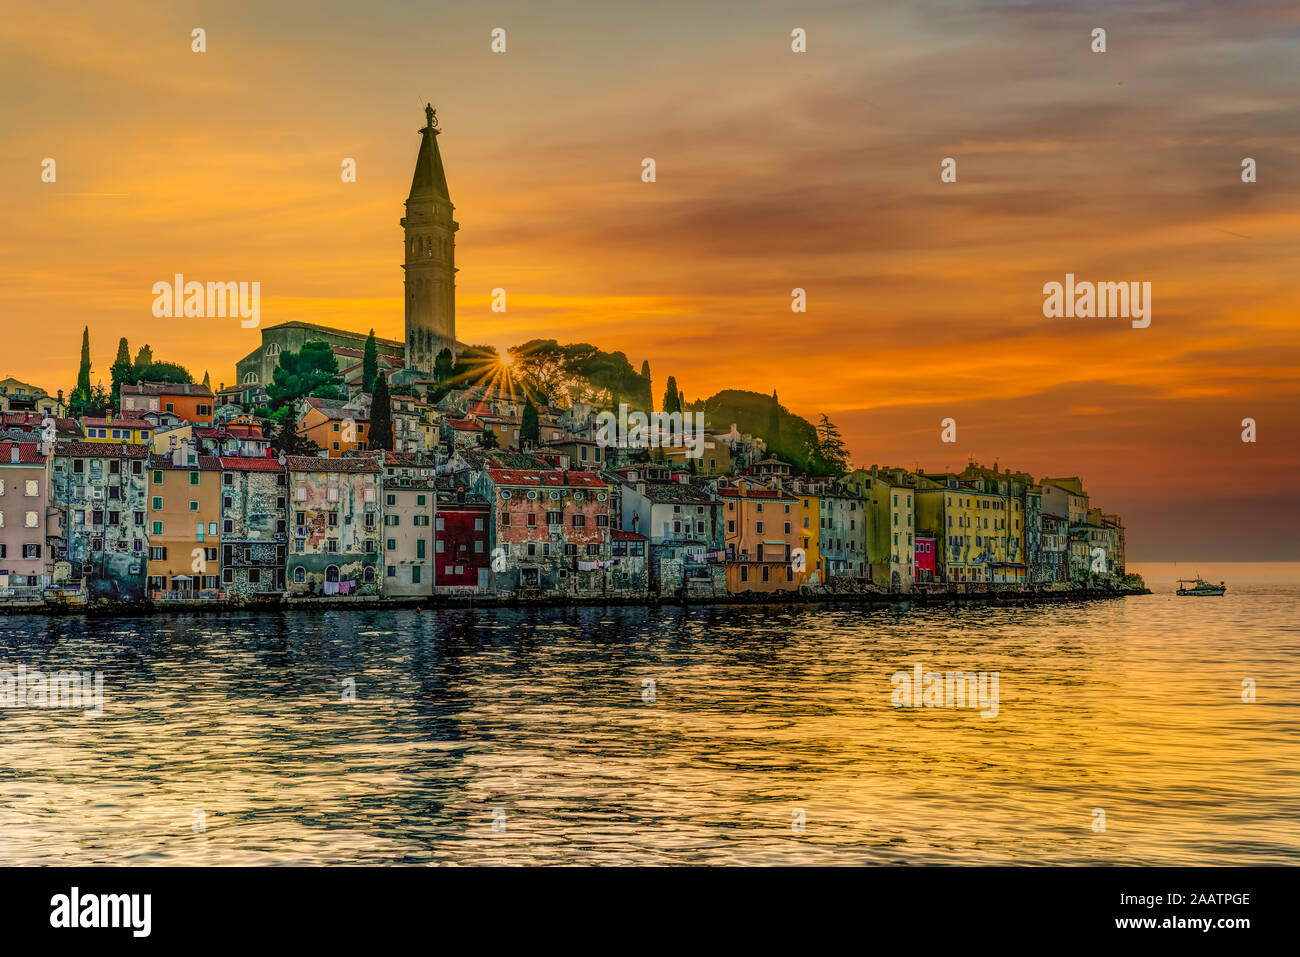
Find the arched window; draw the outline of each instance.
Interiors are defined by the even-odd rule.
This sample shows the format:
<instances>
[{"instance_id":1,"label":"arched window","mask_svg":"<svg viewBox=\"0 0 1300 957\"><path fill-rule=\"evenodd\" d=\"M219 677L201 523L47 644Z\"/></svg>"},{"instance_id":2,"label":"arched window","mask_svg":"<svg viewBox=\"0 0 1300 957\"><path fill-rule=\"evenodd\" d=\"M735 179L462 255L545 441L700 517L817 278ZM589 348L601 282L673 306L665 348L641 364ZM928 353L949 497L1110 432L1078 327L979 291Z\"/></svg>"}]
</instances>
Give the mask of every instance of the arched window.
<instances>
[{"instance_id":1,"label":"arched window","mask_svg":"<svg viewBox=\"0 0 1300 957\"><path fill-rule=\"evenodd\" d=\"M294 582L300 584L305 582L305 568L302 566L297 566L294 570L293 577Z\"/></svg>"},{"instance_id":2,"label":"arched window","mask_svg":"<svg viewBox=\"0 0 1300 957\"><path fill-rule=\"evenodd\" d=\"M364 582L371 583L375 580L375 570L373 566L366 566L363 573Z\"/></svg>"},{"instance_id":3,"label":"arched window","mask_svg":"<svg viewBox=\"0 0 1300 957\"><path fill-rule=\"evenodd\" d=\"M339 568L335 565L328 565L325 574L325 580L328 582L339 582Z\"/></svg>"},{"instance_id":4,"label":"arched window","mask_svg":"<svg viewBox=\"0 0 1300 957\"><path fill-rule=\"evenodd\" d=\"M273 342L266 348L266 355L269 357L276 357L281 351L281 346L277 343Z\"/></svg>"},{"instance_id":5,"label":"arched window","mask_svg":"<svg viewBox=\"0 0 1300 957\"><path fill-rule=\"evenodd\" d=\"M254 372L249 372L244 375L243 382L245 384L256 384L258 381L258 375Z\"/></svg>"}]
</instances>

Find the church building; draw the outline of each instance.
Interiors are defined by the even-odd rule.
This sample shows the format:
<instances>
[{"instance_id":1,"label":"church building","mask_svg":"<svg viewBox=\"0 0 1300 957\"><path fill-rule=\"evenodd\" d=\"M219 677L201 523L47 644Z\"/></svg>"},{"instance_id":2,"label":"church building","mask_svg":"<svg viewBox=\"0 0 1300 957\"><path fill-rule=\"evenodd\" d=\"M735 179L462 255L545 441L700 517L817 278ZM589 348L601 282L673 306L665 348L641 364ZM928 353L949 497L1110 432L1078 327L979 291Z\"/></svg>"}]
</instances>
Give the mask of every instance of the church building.
<instances>
[{"instance_id":1,"label":"church building","mask_svg":"<svg viewBox=\"0 0 1300 957\"><path fill-rule=\"evenodd\" d=\"M438 353L445 348L457 355L465 346L456 340L455 309L455 235L457 228L437 139L439 132L435 110L428 104L412 181L402 218L404 290L405 342L377 339L381 368L393 385L404 385L431 377ZM369 329L354 331L297 321L262 327L260 346L237 363L235 385L226 401L236 401L245 408L265 402L280 351L300 349L306 341L317 340L328 342L338 358L340 371L351 386Z\"/></svg>"}]
</instances>

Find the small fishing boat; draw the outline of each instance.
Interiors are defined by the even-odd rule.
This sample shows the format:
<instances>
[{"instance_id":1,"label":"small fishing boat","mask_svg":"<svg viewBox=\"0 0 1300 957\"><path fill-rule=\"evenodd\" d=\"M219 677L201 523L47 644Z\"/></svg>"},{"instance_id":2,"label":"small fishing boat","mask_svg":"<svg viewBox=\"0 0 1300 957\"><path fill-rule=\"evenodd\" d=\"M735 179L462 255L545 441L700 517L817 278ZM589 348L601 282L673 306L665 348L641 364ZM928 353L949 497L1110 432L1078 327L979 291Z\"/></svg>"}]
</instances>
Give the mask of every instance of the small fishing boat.
<instances>
[{"instance_id":1,"label":"small fishing boat","mask_svg":"<svg viewBox=\"0 0 1300 957\"><path fill-rule=\"evenodd\" d=\"M1223 596L1226 591L1226 583L1222 582L1216 585L1206 582L1198 576L1196 579L1184 580L1178 580L1176 595L1181 596Z\"/></svg>"}]
</instances>

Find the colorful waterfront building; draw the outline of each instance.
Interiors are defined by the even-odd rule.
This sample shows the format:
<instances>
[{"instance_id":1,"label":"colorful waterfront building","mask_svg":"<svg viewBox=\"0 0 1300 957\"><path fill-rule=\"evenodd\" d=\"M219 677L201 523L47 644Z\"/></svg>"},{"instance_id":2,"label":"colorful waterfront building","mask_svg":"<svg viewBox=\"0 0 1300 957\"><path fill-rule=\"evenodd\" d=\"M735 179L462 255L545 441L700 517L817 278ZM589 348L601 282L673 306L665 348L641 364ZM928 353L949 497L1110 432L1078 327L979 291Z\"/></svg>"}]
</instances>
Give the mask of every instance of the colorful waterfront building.
<instances>
[{"instance_id":1,"label":"colorful waterfront building","mask_svg":"<svg viewBox=\"0 0 1300 957\"><path fill-rule=\"evenodd\" d=\"M1026 498L1034 479L1026 473L1014 473L1000 470L996 464L990 469L971 463L960 477L967 486L998 497L988 504L979 522L984 539L991 541L989 567L992 582L1002 584L1026 584L1030 579L1027 544Z\"/></svg>"},{"instance_id":2,"label":"colorful waterfront building","mask_svg":"<svg viewBox=\"0 0 1300 957\"><path fill-rule=\"evenodd\" d=\"M290 521L289 526L291 543L286 564L286 586L289 597L348 595L374 596L381 593L382 467L373 456L349 458L287 456Z\"/></svg>"},{"instance_id":3,"label":"colorful waterfront building","mask_svg":"<svg viewBox=\"0 0 1300 957\"><path fill-rule=\"evenodd\" d=\"M648 590L663 598L719 597L727 593L724 534L720 514L723 507L715 497L665 466L646 463L618 471L619 524L623 531L645 537L648 549Z\"/></svg>"},{"instance_id":4,"label":"colorful waterfront building","mask_svg":"<svg viewBox=\"0 0 1300 957\"><path fill-rule=\"evenodd\" d=\"M798 499L796 526L799 532L801 554L795 553L801 561L794 561L795 580L801 584L819 585L824 584L826 577L821 550L821 501L816 484L802 478L791 483L789 489Z\"/></svg>"},{"instance_id":5,"label":"colorful waterfront building","mask_svg":"<svg viewBox=\"0 0 1300 957\"><path fill-rule=\"evenodd\" d=\"M1042 488L1035 482L1031 482L1026 488L1025 499L1025 552L1030 584L1040 584L1052 580L1045 575L1046 567L1044 561L1042 537L1043 529Z\"/></svg>"},{"instance_id":6,"label":"colorful waterfront building","mask_svg":"<svg viewBox=\"0 0 1300 957\"><path fill-rule=\"evenodd\" d=\"M600 473L589 471L487 468L481 471L472 489L493 507L491 546L496 593L537 593L582 597L611 596L610 567L611 487Z\"/></svg>"},{"instance_id":7,"label":"colorful waterfront building","mask_svg":"<svg viewBox=\"0 0 1300 957\"><path fill-rule=\"evenodd\" d=\"M227 598L242 602L277 599L286 592L286 566L288 543L288 491L286 466L274 458L224 456L219 459L221 471L221 587Z\"/></svg>"},{"instance_id":8,"label":"colorful waterfront building","mask_svg":"<svg viewBox=\"0 0 1300 957\"><path fill-rule=\"evenodd\" d=\"M903 470L873 467L869 469L858 469L845 476L841 482L863 504L868 531L866 541L867 580L877 586L898 592L910 589L915 579L915 516L914 489L908 482L910 475Z\"/></svg>"},{"instance_id":9,"label":"colorful waterfront building","mask_svg":"<svg viewBox=\"0 0 1300 957\"><path fill-rule=\"evenodd\" d=\"M794 591L799 587L792 562L794 549L801 546L802 529L796 526L798 497L780 489L763 487L741 478L735 485L718 486L717 492L723 504L724 537L728 593Z\"/></svg>"},{"instance_id":10,"label":"colorful waterfront building","mask_svg":"<svg viewBox=\"0 0 1300 957\"><path fill-rule=\"evenodd\" d=\"M646 536L616 528L610 530L611 542L611 567L609 575L611 590L619 594L637 596L643 596L649 594L650 582L648 552L648 541Z\"/></svg>"},{"instance_id":11,"label":"colorful waterfront building","mask_svg":"<svg viewBox=\"0 0 1300 957\"><path fill-rule=\"evenodd\" d=\"M1040 557L1036 567L1036 578L1040 583L1068 582L1070 578L1069 565L1069 523L1066 517L1045 510L1041 512Z\"/></svg>"},{"instance_id":12,"label":"colorful waterfront building","mask_svg":"<svg viewBox=\"0 0 1300 957\"><path fill-rule=\"evenodd\" d=\"M144 597L147 559L148 473L148 446L125 443L113 444L66 441L57 443L53 449L54 505L62 513L53 542L57 560L71 563L70 583L85 582L90 597L118 601L138 601Z\"/></svg>"},{"instance_id":13,"label":"colorful waterfront building","mask_svg":"<svg viewBox=\"0 0 1300 957\"><path fill-rule=\"evenodd\" d=\"M952 583L993 582L993 562L1004 561L1005 549L998 543L1002 528L1000 517L1006 514L999 496L983 491L971 482L964 482L954 473L922 473L917 474L916 505L917 530L935 536L940 548L938 567L943 581Z\"/></svg>"},{"instance_id":14,"label":"colorful waterfront building","mask_svg":"<svg viewBox=\"0 0 1300 957\"><path fill-rule=\"evenodd\" d=\"M52 583L53 556L47 537L50 527L54 527L57 537L58 511L52 507L51 491L52 461L37 442L7 442L0 442L0 603L40 601L45 588Z\"/></svg>"},{"instance_id":15,"label":"colorful waterfront building","mask_svg":"<svg viewBox=\"0 0 1300 957\"><path fill-rule=\"evenodd\" d=\"M434 520L436 491L434 469L416 454L388 452L385 457L383 532L384 595L394 597L425 597L433 595L436 580Z\"/></svg>"},{"instance_id":16,"label":"colorful waterfront building","mask_svg":"<svg viewBox=\"0 0 1300 957\"><path fill-rule=\"evenodd\" d=\"M828 584L833 578L862 583L868 580L867 540L869 520L864 501L857 492L850 490L838 480L828 479L818 483L820 528L819 533L819 549L824 566Z\"/></svg>"},{"instance_id":17,"label":"colorful waterfront building","mask_svg":"<svg viewBox=\"0 0 1300 957\"><path fill-rule=\"evenodd\" d=\"M219 458L199 454L188 444L182 444L167 455L153 455L149 463L148 504L148 550L147 587L152 600L216 600L224 597L220 584L221 579L222 467Z\"/></svg>"},{"instance_id":18,"label":"colorful waterfront building","mask_svg":"<svg viewBox=\"0 0 1300 957\"><path fill-rule=\"evenodd\" d=\"M915 539L914 553L915 561L914 583L934 583L937 579L937 566L938 544L935 536L931 534L917 533Z\"/></svg>"},{"instance_id":19,"label":"colorful waterfront building","mask_svg":"<svg viewBox=\"0 0 1300 957\"><path fill-rule=\"evenodd\" d=\"M470 490L463 480L469 478L467 473L439 476L436 480L436 507L434 519L435 590L439 595L484 594L492 591L492 576L490 555L491 527L491 508L484 498Z\"/></svg>"}]
</instances>

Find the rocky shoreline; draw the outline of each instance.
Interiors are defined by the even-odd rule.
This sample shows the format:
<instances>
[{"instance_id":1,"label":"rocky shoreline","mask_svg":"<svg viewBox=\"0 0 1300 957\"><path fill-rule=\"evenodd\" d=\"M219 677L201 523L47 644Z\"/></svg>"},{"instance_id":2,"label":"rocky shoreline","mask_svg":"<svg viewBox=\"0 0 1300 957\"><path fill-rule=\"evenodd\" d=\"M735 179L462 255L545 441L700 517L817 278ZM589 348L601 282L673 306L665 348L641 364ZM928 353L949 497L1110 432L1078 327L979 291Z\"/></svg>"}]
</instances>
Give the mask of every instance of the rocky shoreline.
<instances>
[{"instance_id":1,"label":"rocky shoreline","mask_svg":"<svg viewBox=\"0 0 1300 957\"><path fill-rule=\"evenodd\" d=\"M551 597L521 598L510 595L440 595L398 598L333 596L290 598L248 603L222 600L143 602L93 601L83 605L32 604L0 606L0 613L104 617L175 613L250 611L426 609L459 608L496 609L500 608L634 606L648 607L708 605L857 605L871 607L928 607L966 605L1026 606L1039 604L1110 599L1151 593L1139 579L1103 587L1031 587L972 583L926 586L904 593L862 589L840 590L806 588L799 592L748 593L704 598L670 599L615 597Z\"/></svg>"}]
</instances>

